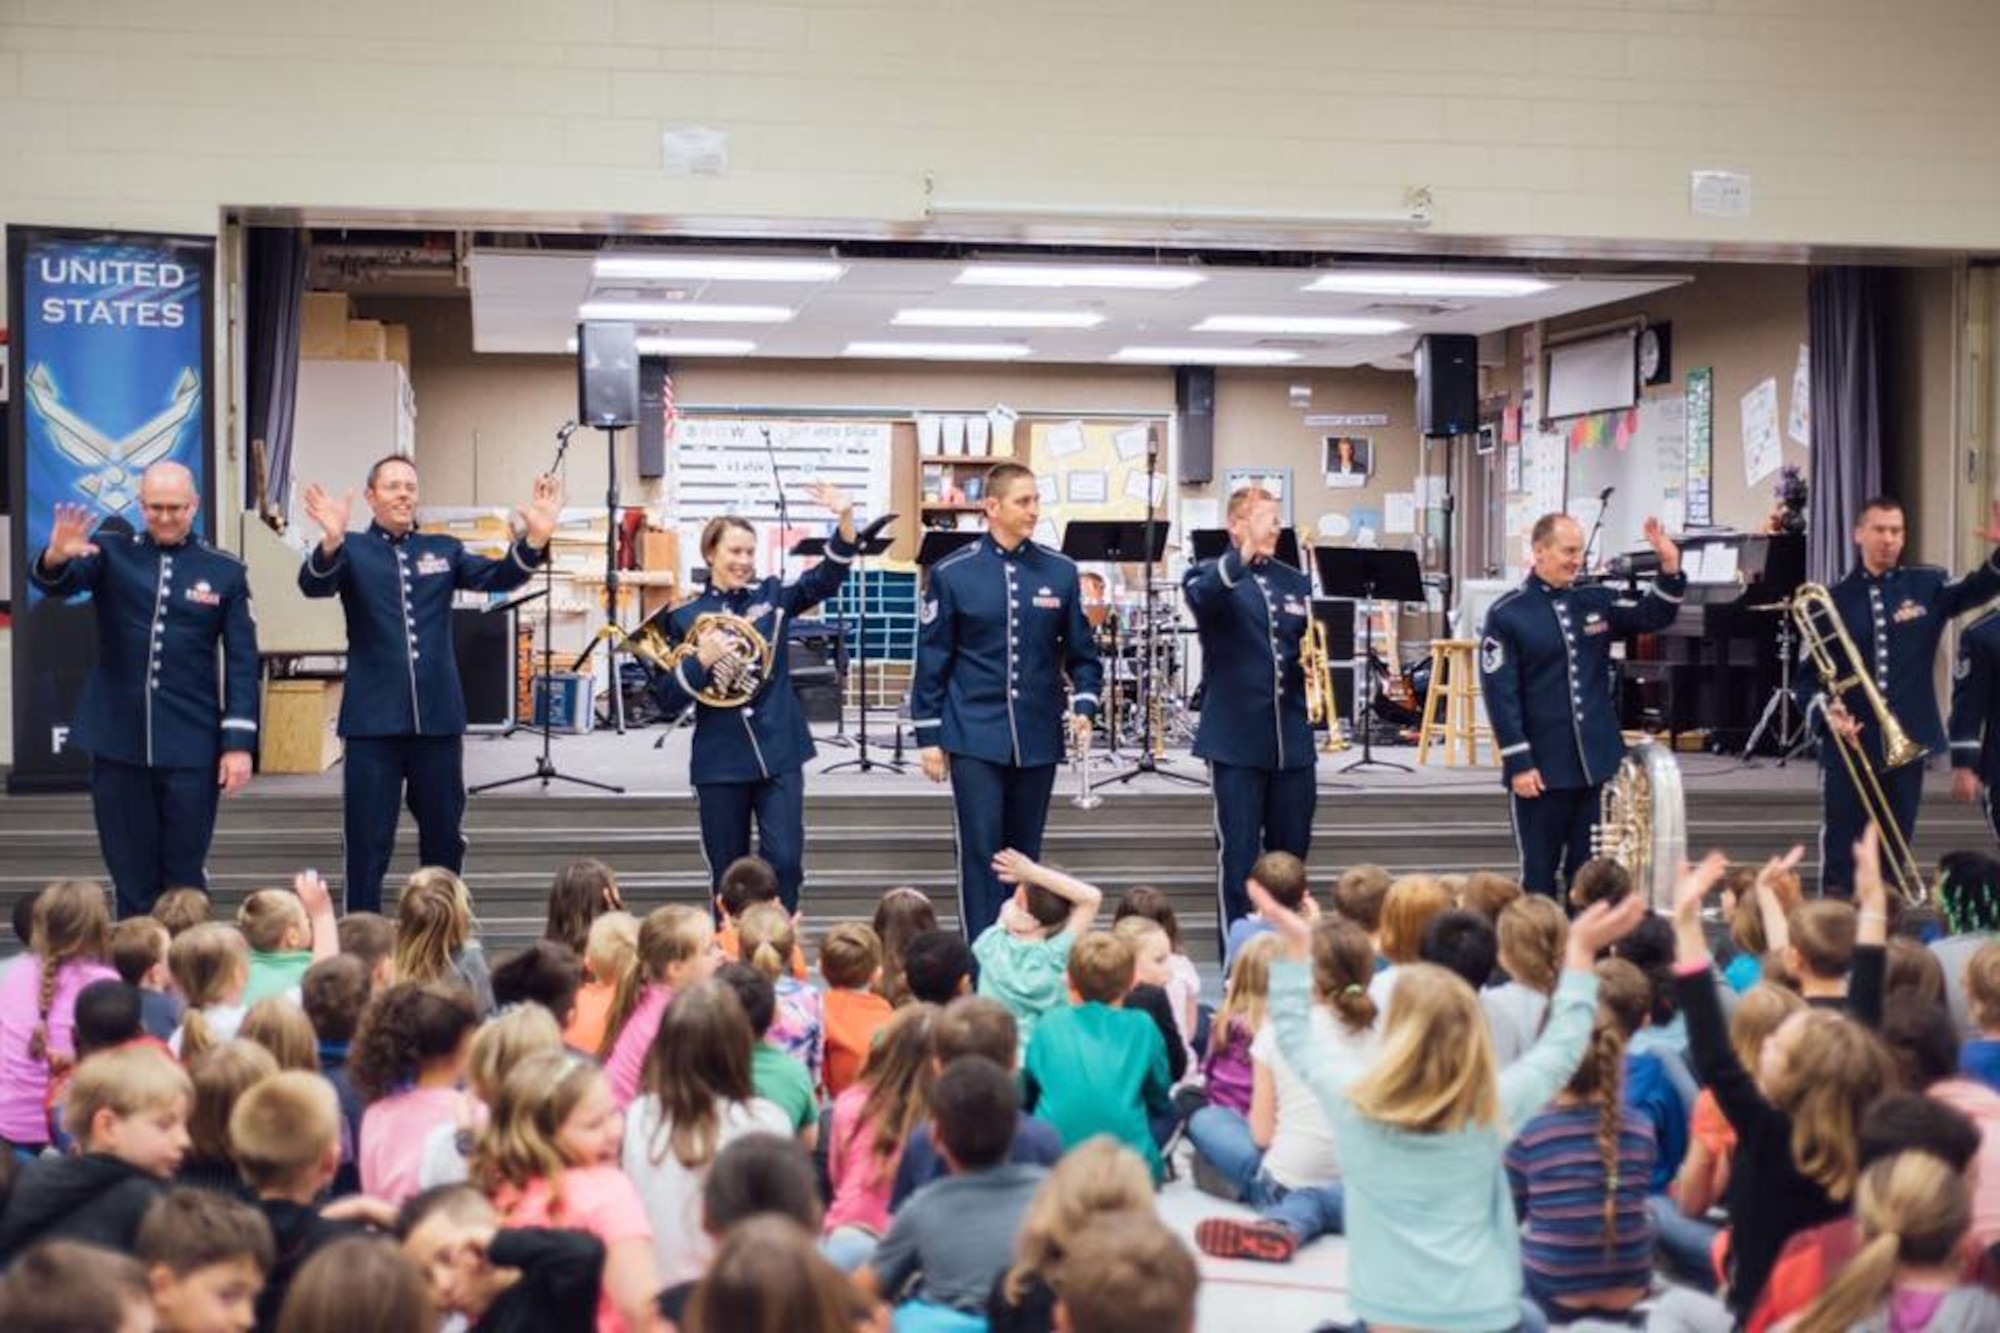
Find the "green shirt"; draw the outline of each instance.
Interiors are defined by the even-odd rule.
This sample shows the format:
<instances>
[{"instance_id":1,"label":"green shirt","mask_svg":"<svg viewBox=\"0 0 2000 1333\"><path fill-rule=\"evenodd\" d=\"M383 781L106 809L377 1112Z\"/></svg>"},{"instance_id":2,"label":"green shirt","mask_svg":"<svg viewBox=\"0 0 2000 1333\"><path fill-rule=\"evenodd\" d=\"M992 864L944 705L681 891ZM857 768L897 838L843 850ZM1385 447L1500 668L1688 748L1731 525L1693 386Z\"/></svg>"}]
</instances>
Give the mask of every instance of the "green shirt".
<instances>
[{"instance_id":1,"label":"green shirt","mask_svg":"<svg viewBox=\"0 0 2000 1333\"><path fill-rule=\"evenodd\" d=\"M301 987L304 975L316 960L311 950L265 952L251 951L247 983L240 1003L246 1008L265 998L286 996Z\"/></svg>"},{"instance_id":2,"label":"green shirt","mask_svg":"<svg viewBox=\"0 0 2000 1333\"><path fill-rule=\"evenodd\" d=\"M972 947L979 969L977 994L1001 1002L1017 1018L1019 1050L1028 1051L1037 1022L1043 1015L1066 1004L1068 997L1067 965L1076 936L1066 930L1050 938L1024 939L1012 935L999 922L982 932Z\"/></svg>"},{"instance_id":3,"label":"green shirt","mask_svg":"<svg viewBox=\"0 0 2000 1333\"><path fill-rule=\"evenodd\" d=\"M1055 1127L1067 1150L1097 1135L1111 1135L1147 1160L1157 1182L1163 1175L1163 1163L1151 1131L1149 1116L1171 1114L1171 1081L1165 1047L1159 1027L1149 1014L1090 1002L1050 1013L1041 1020L1026 1056L1025 1077L1035 1114Z\"/></svg>"},{"instance_id":4,"label":"green shirt","mask_svg":"<svg viewBox=\"0 0 2000 1333\"><path fill-rule=\"evenodd\" d=\"M818 1122L818 1109L810 1075L800 1062L760 1040L753 1049L751 1069L755 1094L777 1105L791 1121L795 1134Z\"/></svg>"}]
</instances>

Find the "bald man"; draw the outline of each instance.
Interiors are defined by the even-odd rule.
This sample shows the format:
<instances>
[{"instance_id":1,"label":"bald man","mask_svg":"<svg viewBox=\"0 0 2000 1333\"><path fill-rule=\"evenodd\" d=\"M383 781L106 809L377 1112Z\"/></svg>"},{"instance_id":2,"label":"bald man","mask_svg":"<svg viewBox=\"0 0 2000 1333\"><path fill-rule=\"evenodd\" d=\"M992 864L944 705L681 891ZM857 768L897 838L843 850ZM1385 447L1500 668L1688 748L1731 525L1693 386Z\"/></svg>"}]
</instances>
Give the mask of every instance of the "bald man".
<instances>
[{"instance_id":1,"label":"bald man","mask_svg":"<svg viewBox=\"0 0 2000 1333\"><path fill-rule=\"evenodd\" d=\"M200 501L190 470L178 463L158 463L144 472L139 494L145 530L135 533L107 531L84 505L57 505L49 540L29 571L33 585L52 597L91 593L97 611L98 661L85 685L68 739L92 755L91 791L101 850L115 886L120 917L147 913L166 887L207 886L205 864L220 795L237 793L249 781L258 731L258 657L246 570L241 562L192 535Z\"/></svg>"}]
</instances>

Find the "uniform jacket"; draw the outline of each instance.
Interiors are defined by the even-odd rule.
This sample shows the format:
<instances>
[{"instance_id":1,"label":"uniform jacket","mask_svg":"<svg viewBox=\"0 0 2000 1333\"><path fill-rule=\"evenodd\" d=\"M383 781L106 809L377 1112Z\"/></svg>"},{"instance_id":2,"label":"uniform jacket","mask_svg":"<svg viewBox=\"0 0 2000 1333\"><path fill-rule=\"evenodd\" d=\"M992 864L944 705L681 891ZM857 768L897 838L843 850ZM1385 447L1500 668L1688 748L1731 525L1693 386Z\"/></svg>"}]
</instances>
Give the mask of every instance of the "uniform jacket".
<instances>
[{"instance_id":1,"label":"uniform jacket","mask_svg":"<svg viewBox=\"0 0 2000 1333\"><path fill-rule=\"evenodd\" d=\"M466 731L466 707L454 656L451 611L456 590L501 593L523 585L546 556L520 539L505 558L491 559L470 554L456 537L412 530L398 538L373 522L364 533L350 533L330 559L316 543L301 568L298 583L306 597L341 597L348 641L347 675L338 726L341 736L452 736Z\"/></svg>"},{"instance_id":2,"label":"uniform jacket","mask_svg":"<svg viewBox=\"0 0 2000 1333\"><path fill-rule=\"evenodd\" d=\"M910 709L918 744L1001 764L1030 767L1059 763L1066 755L1064 676L1072 686L1069 708L1085 716L1096 716L1102 673L1094 636L1082 606L1077 568L1069 558L1029 540L1008 552L988 534L933 566L920 612L920 633Z\"/></svg>"},{"instance_id":3,"label":"uniform jacket","mask_svg":"<svg viewBox=\"0 0 2000 1333\"><path fill-rule=\"evenodd\" d=\"M1991 558L1964 578L1953 581L1942 567L1927 565L1893 567L1877 577L1858 565L1829 590L1839 617L1865 663L1872 668L1876 687L1906 733L1933 755L1947 745L1933 678L1937 652L1949 620L2000 596L2000 569ZM1849 691L1843 703L1864 726L1860 736L1869 754L1879 757L1881 730L1857 691ZM1821 679L1808 660L1794 687L1809 716L1817 716L1826 703ZM1822 746L1822 762L1840 762L1836 747Z\"/></svg>"},{"instance_id":4,"label":"uniform jacket","mask_svg":"<svg viewBox=\"0 0 2000 1333\"><path fill-rule=\"evenodd\" d=\"M2000 785L2000 728L1993 724L1993 710L2000 705L2000 615L1987 615L1962 632L1954 667L1949 726L1952 767L1973 770L1988 787Z\"/></svg>"},{"instance_id":5,"label":"uniform jacket","mask_svg":"<svg viewBox=\"0 0 2000 1333\"><path fill-rule=\"evenodd\" d=\"M1662 629L1672 622L1685 591L1685 574L1661 575L1645 598L1635 600L1604 584L1556 588L1531 573L1521 586L1496 600L1487 613L1480 662L1483 692L1506 780L1536 768L1549 789L1598 786L1613 776L1625 753L1613 688L1612 643L1625 635Z\"/></svg>"},{"instance_id":6,"label":"uniform jacket","mask_svg":"<svg viewBox=\"0 0 2000 1333\"><path fill-rule=\"evenodd\" d=\"M1317 760L1307 713L1305 681L1300 662L1301 643L1311 621L1311 588L1306 574L1277 560L1264 561L1246 570L1234 548L1187 571L1182 590L1196 620L1205 672L1203 704L1193 750L1197 757L1227 764L1268 769L1311 768Z\"/></svg>"},{"instance_id":7,"label":"uniform jacket","mask_svg":"<svg viewBox=\"0 0 2000 1333\"><path fill-rule=\"evenodd\" d=\"M33 584L53 597L91 592L97 609L98 662L86 683L70 733L75 743L96 756L131 764L179 768L211 767L221 751L254 752L257 744L259 664L247 572L240 561L194 537L172 547L161 547L145 532L130 534L101 530L95 536L99 554L71 559L52 575L43 569L39 554L30 570Z\"/></svg>"},{"instance_id":8,"label":"uniform jacket","mask_svg":"<svg viewBox=\"0 0 2000 1333\"><path fill-rule=\"evenodd\" d=\"M691 761L691 781L697 784L759 781L798 770L817 753L791 681L786 643L787 623L818 605L842 586L856 549L836 534L828 539L826 557L789 585L773 575L727 594L712 583L698 596L669 612L662 627L672 644L683 644L699 616L723 611L749 620L773 648L772 665L757 693L741 708L718 708L698 703L694 696L709 684L709 673L692 654L683 659L672 672L654 673L654 692L670 716L678 716L692 703L697 709Z\"/></svg>"}]
</instances>

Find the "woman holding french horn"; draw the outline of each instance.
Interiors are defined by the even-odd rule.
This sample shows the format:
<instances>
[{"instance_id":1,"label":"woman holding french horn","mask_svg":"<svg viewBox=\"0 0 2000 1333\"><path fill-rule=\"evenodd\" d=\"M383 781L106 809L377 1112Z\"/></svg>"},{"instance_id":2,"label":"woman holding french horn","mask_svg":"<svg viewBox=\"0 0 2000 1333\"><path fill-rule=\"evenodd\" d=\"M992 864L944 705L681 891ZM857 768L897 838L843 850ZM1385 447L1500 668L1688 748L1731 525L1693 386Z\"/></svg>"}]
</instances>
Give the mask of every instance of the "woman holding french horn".
<instances>
[{"instance_id":1,"label":"woman holding french horn","mask_svg":"<svg viewBox=\"0 0 2000 1333\"><path fill-rule=\"evenodd\" d=\"M702 531L699 548L710 578L703 593L658 616L626 642L629 649L655 667L654 691L670 715L677 716L693 703L697 710L690 769L698 801L702 846L714 889L727 865L750 851L752 820L757 826L757 853L775 870L786 910L796 912L803 873L803 767L816 750L790 681L785 642L786 624L831 596L843 583L858 547L852 502L843 491L822 481L807 487L814 501L838 518L837 532L828 540L824 559L791 583L755 572L757 531L740 516L713 518Z\"/></svg>"}]
</instances>

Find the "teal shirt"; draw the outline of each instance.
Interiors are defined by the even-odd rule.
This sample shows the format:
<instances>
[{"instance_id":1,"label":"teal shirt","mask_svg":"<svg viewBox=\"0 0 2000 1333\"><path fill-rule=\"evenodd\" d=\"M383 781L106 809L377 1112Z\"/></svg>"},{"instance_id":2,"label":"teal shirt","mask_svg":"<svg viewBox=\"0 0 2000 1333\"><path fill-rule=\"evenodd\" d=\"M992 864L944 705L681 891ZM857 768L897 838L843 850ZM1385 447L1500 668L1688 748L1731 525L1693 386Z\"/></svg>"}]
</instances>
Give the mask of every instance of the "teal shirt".
<instances>
[{"instance_id":1,"label":"teal shirt","mask_svg":"<svg viewBox=\"0 0 2000 1333\"><path fill-rule=\"evenodd\" d=\"M1110 1135L1143 1157L1159 1182L1163 1175L1163 1163L1151 1132L1149 1114L1171 1114L1169 1065L1160 1029L1148 1014L1090 1002L1045 1015L1027 1049L1025 1080L1034 1113L1055 1128L1067 1151L1098 1135Z\"/></svg>"},{"instance_id":2,"label":"teal shirt","mask_svg":"<svg viewBox=\"0 0 2000 1333\"><path fill-rule=\"evenodd\" d=\"M1523 1276L1518 1224L1503 1164L1504 1151L1516 1132L1564 1087L1584 1056L1595 1016L1597 981L1592 973L1563 972L1543 1032L1531 1049L1498 1074L1502 1126L1472 1125L1453 1133L1419 1134L1395 1130L1359 1115L1346 1093L1366 1070L1345 1061L1310 1028L1310 970L1301 961L1272 964L1269 1009L1280 1051L1325 1107L1336 1134L1344 1180L1350 1292L1355 1314L1370 1323L1457 1333L1499 1333L1520 1323Z\"/></svg>"},{"instance_id":3,"label":"teal shirt","mask_svg":"<svg viewBox=\"0 0 2000 1333\"><path fill-rule=\"evenodd\" d=\"M975 941L972 951L979 965L978 995L996 1000L1013 1013L1018 1025L1018 1049L1028 1051L1037 1022L1047 1013L1068 1003L1067 967L1075 936L1066 930L1050 938L1028 940L1011 936L1002 924L989 926Z\"/></svg>"},{"instance_id":4,"label":"teal shirt","mask_svg":"<svg viewBox=\"0 0 2000 1333\"><path fill-rule=\"evenodd\" d=\"M751 1069L754 1094L776 1104L790 1118L795 1134L818 1121L818 1109L810 1075L799 1061L760 1040L753 1048Z\"/></svg>"},{"instance_id":5,"label":"teal shirt","mask_svg":"<svg viewBox=\"0 0 2000 1333\"><path fill-rule=\"evenodd\" d=\"M286 996L301 986L305 974L316 960L311 950L265 952L251 951L247 983L240 1003L246 1008L265 998Z\"/></svg>"}]
</instances>

